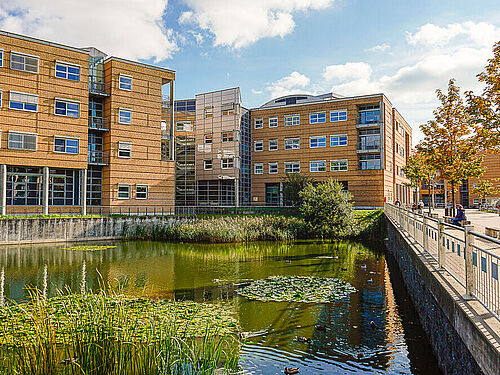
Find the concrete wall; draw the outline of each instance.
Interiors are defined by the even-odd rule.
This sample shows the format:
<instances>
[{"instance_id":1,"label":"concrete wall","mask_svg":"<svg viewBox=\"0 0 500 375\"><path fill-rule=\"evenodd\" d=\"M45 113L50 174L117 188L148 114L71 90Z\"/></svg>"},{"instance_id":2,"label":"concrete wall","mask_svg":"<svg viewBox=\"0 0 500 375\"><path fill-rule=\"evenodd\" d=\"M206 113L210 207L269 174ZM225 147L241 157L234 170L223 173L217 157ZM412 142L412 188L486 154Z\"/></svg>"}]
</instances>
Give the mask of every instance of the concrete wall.
<instances>
[{"instance_id":1,"label":"concrete wall","mask_svg":"<svg viewBox=\"0 0 500 375\"><path fill-rule=\"evenodd\" d=\"M428 336L441 368L445 374L469 375L476 374L500 374L500 356L498 350L494 346L494 340L489 340L476 322L474 316L463 301L460 295L453 295L453 291L436 270L429 266L430 261L421 254L416 252L409 241L387 219L388 238L387 249L394 257L399 266L405 283L420 318L421 323Z\"/></svg>"},{"instance_id":2,"label":"concrete wall","mask_svg":"<svg viewBox=\"0 0 500 375\"><path fill-rule=\"evenodd\" d=\"M136 228L139 226L146 231L155 225L172 226L180 220L188 220L175 217L113 217L91 218L48 218L10 219L0 220L0 245L27 243L61 242L70 241L82 241L112 239L118 239L132 235L136 232Z\"/></svg>"}]
</instances>

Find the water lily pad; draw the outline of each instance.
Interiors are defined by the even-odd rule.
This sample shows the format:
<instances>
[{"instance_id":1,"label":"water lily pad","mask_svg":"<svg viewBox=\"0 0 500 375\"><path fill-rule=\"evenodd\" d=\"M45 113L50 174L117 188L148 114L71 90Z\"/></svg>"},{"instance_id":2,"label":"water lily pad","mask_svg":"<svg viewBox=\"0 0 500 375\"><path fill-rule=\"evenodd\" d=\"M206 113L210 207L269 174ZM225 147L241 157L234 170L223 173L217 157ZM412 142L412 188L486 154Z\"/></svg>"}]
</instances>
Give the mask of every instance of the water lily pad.
<instances>
[{"instance_id":1,"label":"water lily pad","mask_svg":"<svg viewBox=\"0 0 500 375\"><path fill-rule=\"evenodd\" d=\"M115 248L118 246L106 245L80 245L78 246L73 246L68 248L64 248L63 250L72 251L101 251L113 248Z\"/></svg>"},{"instance_id":2,"label":"water lily pad","mask_svg":"<svg viewBox=\"0 0 500 375\"><path fill-rule=\"evenodd\" d=\"M238 294L247 298L266 302L270 301L283 302L324 303L327 303L347 297L351 293L356 292L356 290L350 283L334 278L327 278L307 276L271 276L266 279L258 280L253 282L249 285L238 290Z\"/></svg>"}]
</instances>

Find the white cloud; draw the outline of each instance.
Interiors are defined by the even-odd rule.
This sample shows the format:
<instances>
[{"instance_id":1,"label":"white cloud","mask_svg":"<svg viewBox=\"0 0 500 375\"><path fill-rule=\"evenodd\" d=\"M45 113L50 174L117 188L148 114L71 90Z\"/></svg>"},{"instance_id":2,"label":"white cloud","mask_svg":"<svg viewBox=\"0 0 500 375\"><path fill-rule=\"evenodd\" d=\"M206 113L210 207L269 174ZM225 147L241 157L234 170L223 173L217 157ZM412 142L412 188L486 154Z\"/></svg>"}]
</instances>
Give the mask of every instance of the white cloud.
<instances>
[{"instance_id":1,"label":"white cloud","mask_svg":"<svg viewBox=\"0 0 500 375\"><path fill-rule=\"evenodd\" d=\"M9 0L0 2L0 28L9 31L28 35L78 47L93 46L108 54L131 59L147 59L154 58L156 62L169 58L178 48L175 40L173 31L163 26L162 16L169 0Z\"/></svg>"},{"instance_id":2,"label":"white cloud","mask_svg":"<svg viewBox=\"0 0 500 375\"><path fill-rule=\"evenodd\" d=\"M298 12L303 11L323 9L332 5L335 0L233 0L185 0L191 11L183 12L179 18L179 23L193 24L204 30L208 31L215 36L214 45L219 46L227 46L235 48L240 48L248 46L265 37L283 37L292 32L295 26L293 15Z\"/></svg>"},{"instance_id":3,"label":"white cloud","mask_svg":"<svg viewBox=\"0 0 500 375\"><path fill-rule=\"evenodd\" d=\"M379 89L377 83L371 81L373 69L369 64L362 62L349 62L345 64L327 66L323 72L323 76L326 84L330 85L328 89L334 92L344 95L358 95L379 92Z\"/></svg>"},{"instance_id":4,"label":"white cloud","mask_svg":"<svg viewBox=\"0 0 500 375\"><path fill-rule=\"evenodd\" d=\"M257 90L252 88L251 90L252 94L256 95L260 95L264 93L263 92L262 90Z\"/></svg>"},{"instance_id":5,"label":"white cloud","mask_svg":"<svg viewBox=\"0 0 500 375\"><path fill-rule=\"evenodd\" d=\"M310 79L306 76L295 71L291 73L291 74L271 83L270 85L266 87L266 90L270 92L272 97L274 98L296 93L312 93L309 91L305 91L305 89L310 83Z\"/></svg>"},{"instance_id":6,"label":"white cloud","mask_svg":"<svg viewBox=\"0 0 500 375\"><path fill-rule=\"evenodd\" d=\"M381 53L389 51L391 48L390 44L386 43L382 43L384 44L377 45L367 49L366 51L371 52Z\"/></svg>"}]
</instances>

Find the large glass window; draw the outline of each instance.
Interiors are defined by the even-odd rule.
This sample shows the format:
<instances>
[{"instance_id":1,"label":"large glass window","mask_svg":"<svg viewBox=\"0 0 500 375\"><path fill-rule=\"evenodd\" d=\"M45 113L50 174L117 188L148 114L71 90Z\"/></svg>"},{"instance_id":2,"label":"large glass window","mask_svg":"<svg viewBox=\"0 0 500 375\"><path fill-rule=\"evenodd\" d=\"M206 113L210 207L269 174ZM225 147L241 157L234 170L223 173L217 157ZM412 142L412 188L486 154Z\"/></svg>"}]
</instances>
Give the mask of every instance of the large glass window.
<instances>
[{"instance_id":1,"label":"large glass window","mask_svg":"<svg viewBox=\"0 0 500 375\"><path fill-rule=\"evenodd\" d=\"M378 154L368 154L364 155L359 155L359 169L364 170L381 169L381 162L380 155Z\"/></svg>"},{"instance_id":2,"label":"large glass window","mask_svg":"<svg viewBox=\"0 0 500 375\"><path fill-rule=\"evenodd\" d=\"M66 169L50 169L49 200L49 205L64 206L79 205L79 190L78 171Z\"/></svg>"},{"instance_id":3,"label":"large glass window","mask_svg":"<svg viewBox=\"0 0 500 375\"><path fill-rule=\"evenodd\" d=\"M347 120L347 109L342 109L344 110L338 110L330 111L330 122L334 122L343 121Z\"/></svg>"},{"instance_id":4,"label":"large glass window","mask_svg":"<svg viewBox=\"0 0 500 375\"><path fill-rule=\"evenodd\" d=\"M331 135L330 138L330 146L333 147L342 146L346 146L347 144L347 135Z\"/></svg>"},{"instance_id":5,"label":"large glass window","mask_svg":"<svg viewBox=\"0 0 500 375\"><path fill-rule=\"evenodd\" d=\"M380 120L380 112L379 105L377 104L375 105L367 105L361 106L358 108L359 116L359 124L371 124L378 123Z\"/></svg>"},{"instance_id":6,"label":"large glass window","mask_svg":"<svg viewBox=\"0 0 500 375\"><path fill-rule=\"evenodd\" d=\"M294 149L300 149L300 138L298 137L294 138L285 138L284 148L285 150Z\"/></svg>"},{"instance_id":7,"label":"large glass window","mask_svg":"<svg viewBox=\"0 0 500 375\"><path fill-rule=\"evenodd\" d=\"M7 182L6 186L7 190L7 197L6 201L7 205L22 206L38 206L42 204L42 191L43 181L41 168L19 167L13 167L7 166Z\"/></svg>"},{"instance_id":8,"label":"large glass window","mask_svg":"<svg viewBox=\"0 0 500 375\"><path fill-rule=\"evenodd\" d=\"M12 109L28 111L35 112L37 111L38 103L38 96L33 94L24 93L20 92L10 91L10 95L9 108Z\"/></svg>"},{"instance_id":9,"label":"large glass window","mask_svg":"<svg viewBox=\"0 0 500 375\"><path fill-rule=\"evenodd\" d=\"M310 113L310 124L323 123L327 122L326 121L326 112L317 112L315 113Z\"/></svg>"},{"instance_id":10,"label":"large glass window","mask_svg":"<svg viewBox=\"0 0 500 375\"><path fill-rule=\"evenodd\" d=\"M102 169L99 167L89 167L87 174L87 204L90 206L100 206L102 203Z\"/></svg>"},{"instance_id":11,"label":"large glass window","mask_svg":"<svg viewBox=\"0 0 500 375\"><path fill-rule=\"evenodd\" d=\"M367 130L360 130L358 134L358 150L376 150L380 148L380 129L369 129Z\"/></svg>"},{"instance_id":12,"label":"large glass window","mask_svg":"<svg viewBox=\"0 0 500 375\"><path fill-rule=\"evenodd\" d=\"M131 91L132 89L132 76L120 74L119 77L119 88L122 90Z\"/></svg>"},{"instance_id":13,"label":"large glass window","mask_svg":"<svg viewBox=\"0 0 500 375\"><path fill-rule=\"evenodd\" d=\"M66 63L56 62L55 69L55 73L56 77L70 80L75 81L80 81L80 68L79 66L71 65Z\"/></svg>"},{"instance_id":14,"label":"large glass window","mask_svg":"<svg viewBox=\"0 0 500 375\"><path fill-rule=\"evenodd\" d=\"M59 137L56 136L54 140L54 152L65 153L74 154L78 154L79 152L79 139L75 138L71 138Z\"/></svg>"},{"instance_id":15,"label":"large glass window","mask_svg":"<svg viewBox=\"0 0 500 375\"><path fill-rule=\"evenodd\" d=\"M10 56L11 56L10 61L10 68L14 70L24 71L34 73L38 73L39 56L29 55L11 51Z\"/></svg>"},{"instance_id":16,"label":"large glass window","mask_svg":"<svg viewBox=\"0 0 500 375\"><path fill-rule=\"evenodd\" d=\"M310 161L310 172L326 172L326 160L320 160L318 161Z\"/></svg>"},{"instance_id":17,"label":"large glass window","mask_svg":"<svg viewBox=\"0 0 500 375\"><path fill-rule=\"evenodd\" d=\"M278 183L266 183L265 186L265 197L266 205L275 206L280 204L280 184Z\"/></svg>"},{"instance_id":18,"label":"large glass window","mask_svg":"<svg viewBox=\"0 0 500 375\"><path fill-rule=\"evenodd\" d=\"M67 101L60 99L55 99L55 114L58 115L77 118L80 116L80 104L79 102Z\"/></svg>"},{"instance_id":19,"label":"large glass window","mask_svg":"<svg viewBox=\"0 0 500 375\"><path fill-rule=\"evenodd\" d=\"M298 125L300 124L300 116L299 114L296 114L292 115L285 115L284 119L285 121L285 126L289 126Z\"/></svg>"},{"instance_id":20,"label":"large glass window","mask_svg":"<svg viewBox=\"0 0 500 375\"><path fill-rule=\"evenodd\" d=\"M284 162L284 172L287 173L300 173L300 162L298 161L294 161L292 162Z\"/></svg>"},{"instance_id":21,"label":"large glass window","mask_svg":"<svg viewBox=\"0 0 500 375\"><path fill-rule=\"evenodd\" d=\"M310 148L326 147L326 136L316 136L314 137L310 137Z\"/></svg>"},{"instance_id":22,"label":"large glass window","mask_svg":"<svg viewBox=\"0 0 500 375\"><path fill-rule=\"evenodd\" d=\"M120 108L119 111L119 123L124 124L131 124L132 111L129 109Z\"/></svg>"},{"instance_id":23,"label":"large glass window","mask_svg":"<svg viewBox=\"0 0 500 375\"><path fill-rule=\"evenodd\" d=\"M348 169L348 160L346 159L342 159L338 160L331 160L330 163L330 171L347 171Z\"/></svg>"},{"instance_id":24,"label":"large glass window","mask_svg":"<svg viewBox=\"0 0 500 375\"><path fill-rule=\"evenodd\" d=\"M11 149L34 151L38 150L37 149L37 133L29 133L21 132L9 131L8 136L8 148Z\"/></svg>"}]
</instances>

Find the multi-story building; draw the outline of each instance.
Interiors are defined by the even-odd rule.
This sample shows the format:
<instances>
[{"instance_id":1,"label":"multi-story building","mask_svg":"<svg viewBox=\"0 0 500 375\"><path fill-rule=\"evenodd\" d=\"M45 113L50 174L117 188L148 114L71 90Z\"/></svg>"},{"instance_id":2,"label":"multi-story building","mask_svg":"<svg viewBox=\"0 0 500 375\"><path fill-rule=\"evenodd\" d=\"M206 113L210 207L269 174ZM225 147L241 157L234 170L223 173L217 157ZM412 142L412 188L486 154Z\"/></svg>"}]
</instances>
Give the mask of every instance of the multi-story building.
<instances>
[{"instance_id":1,"label":"multi-story building","mask_svg":"<svg viewBox=\"0 0 500 375\"><path fill-rule=\"evenodd\" d=\"M282 180L286 173L299 173L311 176L315 181L323 181L332 178L342 182L346 189L353 194L355 207L381 207L385 201L391 202L398 200L403 203L409 203L412 199L403 170L411 147L411 128L383 94L349 97L344 97L330 93L318 96L306 95L292 95L274 99L251 111L252 125L252 205L276 205L285 204L282 195Z\"/></svg>"},{"instance_id":2,"label":"multi-story building","mask_svg":"<svg viewBox=\"0 0 500 375\"><path fill-rule=\"evenodd\" d=\"M173 142L166 143L171 150L162 157L161 121L162 115L161 93L169 89L172 102L175 74L172 70L109 56L94 48L76 48L6 32L0 31L0 128L1 132L0 163L0 192L1 212L76 212L106 208L130 206L172 206L174 202L174 183Z\"/></svg>"},{"instance_id":3,"label":"multi-story building","mask_svg":"<svg viewBox=\"0 0 500 375\"><path fill-rule=\"evenodd\" d=\"M196 130L195 135L196 153L195 160L197 205L233 206L250 205L250 197L251 178L250 169L250 112L241 105L241 96L239 87L196 95Z\"/></svg>"}]
</instances>

